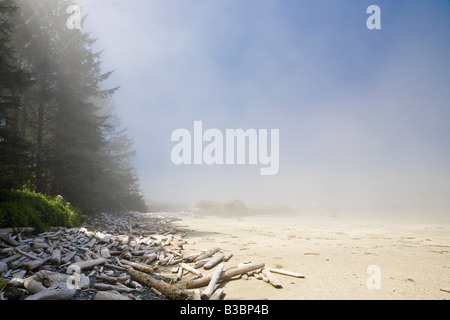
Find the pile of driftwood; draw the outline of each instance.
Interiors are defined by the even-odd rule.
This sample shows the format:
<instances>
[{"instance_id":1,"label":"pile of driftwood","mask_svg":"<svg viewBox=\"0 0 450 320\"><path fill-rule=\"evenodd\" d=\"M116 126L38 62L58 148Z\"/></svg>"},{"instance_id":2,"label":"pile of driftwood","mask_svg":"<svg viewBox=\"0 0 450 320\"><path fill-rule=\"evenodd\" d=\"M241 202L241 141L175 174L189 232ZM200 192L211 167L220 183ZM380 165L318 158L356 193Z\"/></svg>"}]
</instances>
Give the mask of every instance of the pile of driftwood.
<instances>
[{"instance_id":1,"label":"pile of driftwood","mask_svg":"<svg viewBox=\"0 0 450 320\"><path fill-rule=\"evenodd\" d=\"M51 300L89 299L100 300L121 300L164 299L176 300L195 299L211 300L224 298L223 287L216 286L219 282L235 277L247 278L251 276L267 281L277 288L282 286L273 273L279 273L295 277L303 277L303 275L278 269L266 267L264 263L242 263L232 267L225 267L232 255L223 253L218 247L192 254L185 254L183 246L186 242L183 238L185 231L174 228L170 222L176 219L176 215L164 214L141 214L132 213L124 215L103 215L99 218L93 219L85 227L68 229L60 228L25 238L21 232L12 232L8 230L1 235L0 248L0 278L8 285L1 288L0 299ZM168 267L176 276L158 276L156 271ZM181 288L175 284L189 274L195 275Z\"/></svg>"}]
</instances>

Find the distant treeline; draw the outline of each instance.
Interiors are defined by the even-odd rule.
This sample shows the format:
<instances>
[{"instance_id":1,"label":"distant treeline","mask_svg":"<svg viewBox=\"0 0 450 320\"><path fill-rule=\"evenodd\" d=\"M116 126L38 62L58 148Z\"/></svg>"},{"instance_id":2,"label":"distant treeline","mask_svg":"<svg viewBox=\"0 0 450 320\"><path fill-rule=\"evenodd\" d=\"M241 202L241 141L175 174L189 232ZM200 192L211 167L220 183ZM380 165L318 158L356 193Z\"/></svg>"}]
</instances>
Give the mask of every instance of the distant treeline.
<instances>
[{"instance_id":1,"label":"distant treeline","mask_svg":"<svg viewBox=\"0 0 450 320\"><path fill-rule=\"evenodd\" d=\"M284 215L288 214L292 214L295 212L289 206L283 205L278 205L255 208L248 208L245 203L240 200L236 200L234 201L225 203L221 203L212 201L201 201L196 204L195 208L195 212L199 215L211 215L225 217L236 217L253 216L251 215L259 216L263 216L267 215L271 216L280 214Z\"/></svg>"},{"instance_id":2,"label":"distant treeline","mask_svg":"<svg viewBox=\"0 0 450 320\"><path fill-rule=\"evenodd\" d=\"M118 88L104 88L103 82L113 73L101 71L100 53L94 51L93 46L96 40L82 30L67 28L68 8L74 2L66 0L2 0L0 4L0 190L26 190L52 196L60 195L85 214L92 214L105 211L146 210L139 188L138 178L130 159L134 156L132 144L115 113L111 97Z\"/></svg>"}]
</instances>

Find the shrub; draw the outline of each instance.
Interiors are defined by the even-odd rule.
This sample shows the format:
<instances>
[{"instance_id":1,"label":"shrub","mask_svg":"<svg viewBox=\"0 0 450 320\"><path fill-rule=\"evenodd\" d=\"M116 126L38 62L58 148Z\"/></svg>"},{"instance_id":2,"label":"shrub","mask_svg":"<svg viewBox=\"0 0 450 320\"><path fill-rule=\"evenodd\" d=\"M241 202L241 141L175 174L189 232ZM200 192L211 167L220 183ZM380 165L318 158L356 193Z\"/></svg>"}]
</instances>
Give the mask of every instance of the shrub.
<instances>
[{"instance_id":1,"label":"shrub","mask_svg":"<svg viewBox=\"0 0 450 320\"><path fill-rule=\"evenodd\" d=\"M4 191L0 192L0 227L9 227L13 228L18 227L34 227L37 232L42 232L47 230L51 227L77 227L80 223L80 213L60 196L53 197L28 191L21 191L13 190L11 191Z\"/></svg>"}]
</instances>

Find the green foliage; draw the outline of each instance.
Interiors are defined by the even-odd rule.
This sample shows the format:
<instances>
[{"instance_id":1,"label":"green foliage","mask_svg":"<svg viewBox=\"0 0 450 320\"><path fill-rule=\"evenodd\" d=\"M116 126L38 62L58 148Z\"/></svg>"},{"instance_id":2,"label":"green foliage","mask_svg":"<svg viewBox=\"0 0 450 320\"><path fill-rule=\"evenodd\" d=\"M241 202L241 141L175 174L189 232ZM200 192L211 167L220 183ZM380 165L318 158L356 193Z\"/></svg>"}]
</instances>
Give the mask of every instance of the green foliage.
<instances>
[{"instance_id":1,"label":"green foliage","mask_svg":"<svg viewBox=\"0 0 450 320\"><path fill-rule=\"evenodd\" d=\"M14 190L6 192L1 192L0 196L3 200L0 204L0 227L35 227L37 232L42 232L48 230L51 226L71 227L75 227L79 225L80 221L80 216L76 209L74 208L60 196L52 197L28 191L17 191Z\"/></svg>"}]
</instances>

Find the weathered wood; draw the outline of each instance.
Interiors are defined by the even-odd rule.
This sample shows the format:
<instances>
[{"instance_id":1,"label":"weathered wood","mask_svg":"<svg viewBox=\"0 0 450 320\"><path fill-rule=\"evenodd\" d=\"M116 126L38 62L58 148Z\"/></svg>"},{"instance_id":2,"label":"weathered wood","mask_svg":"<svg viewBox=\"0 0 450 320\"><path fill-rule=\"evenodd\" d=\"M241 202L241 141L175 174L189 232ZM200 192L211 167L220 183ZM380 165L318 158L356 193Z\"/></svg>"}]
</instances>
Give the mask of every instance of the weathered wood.
<instances>
[{"instance_id":1,"label":"weathered wood","mask_svg":"<svg viewBox=\"0 0 450 320\"><path fill-rule=\"evenodd\" d=\"M115 301L124 300L132 300L132 299L117 292L111 291L100 291L95 295L94 300L111 300Z\"/></svg>"},{"instance_id":2,"label":"weathered wood","mask_svg":"<svg viewBox=\"0 0 450 320\"><path fill-rule=\"evenodd\" d=\"M200 252L196 253L191 254L184 258L184 259L187 263L194 262L195 259L201 255L203 254Z\"/></svg>"},{"instance_id":3,"label":"weathered wood","mask_svg":"<svg viewBox=\"0 0 450 320\"><path fill-rule=\"evenodd\" d=\"M1 262L3 262L7 264L11 263L11 262L16 260L22 257L23 256L19 254L16 254L12 255L8 257L1 260L0 261Z\"/></svg>"},{"instance_id":4,"label":"weathered wood","mask_svg":"<svg viewBox=\"0 0 450 320\"><path fill-rule=\"evenodd\" d=\"M194 292L193 296L193 300L201 300L201 293L199 289L195 289Z\"/></svg>"},{"instance_id":5,"label":"weathered wood","mask_svg":"<svg viewBox=\"0 0 450 320\"><path fill-rule=\"evenodd\" d=\"M24 299L27 300L69 300L76 294L77 290L74 288L70 288L64 283L58 283L53 285L45 290L32 295Z\"/></svg>"},{"instance_id":6,"label":"weathered wood","mask_svg":"<svg viewBox=\"0 0 450 320\"><path fill-rule=\"evenodd\" d=\"M305 276L305 275L300 273L288 271L282 269L267 267L266 269L273 273L275 273L288 276L299 278L304 278Z\"/></svg>"},{"instance_id":7,"label":"weathered wood","mask_svg":"<svg viewBox=\"0 0 450 320\"><path fill-rule=\"evenodd\" d=\"M52 251L50 262L53 265L60 265L61 261L61 251L58 249L56 249Z\"/></svg>"},{"instance_id":8,"label":"weathered wood","mask_svg":"<svg viewBox=\"0 0 450 320\"><path fill-rule=\"evenodd\" d=\"M225 255L223 259L224 262L228 262L231 258L233 255L232 253L229 253Z\"/></svg>"},{"instance_id":9,"label":"weathered wood","mask_svg":"<svg viewBox=\"0 0 450 320\"><path fill-rule=\"evenodd\" d=\"M195 262L194 267L196 268L200 268L204 266L210 259L209 256L208 258L202 259Z\"/></svg>"},{"instance_id":10,"label":"weathered wood","mask_svg":"<svg viewBox=\"0 0 450 320\"><path fill-rule=\"evenodd\" d=\"M31 277L30 277L23 280L23 287L28 290L31 294L35 294L39 292L43 291L47 289L41 282L36 281L35 276Z\"/></svg>"},{"instance_id":11,"label":"weathered wood","mask_svg":"<svg viewBox=\"0 0 450 320\"><path fill-rule=\"evenodd\" d=\"M34 255L27 252L25 252L19 249L15 249L17 250L15 251L21 255L33 260L40 260L40 258Z\"/></svg>"},{"instance_id":12,"label":"weathered wood","mask_svg":"<svg viewBox=\"0 0 450 320\"><path fill-rule=\"evenodd\" d=\"M0 262L0 273L6 272L8 270L8 266L7 263L4 262Z\"/></svg>"},{"instance_id":13,"label":"weathered wood","mask_svg":"<svg viewBox=\"0 0 450 320\"><path fill-rule=\"evenodd\" d=\"M8 282L8 286L13 287L23 287L24 278L27 272L27 270L20 270L19 272L15 273L13 278Z\"/></svg>"},{"instance_id":14,"label":"weathered wood","mask_svg":"<svg viewBox=\"0 0 450 320\"><path fill-rule=\"evenodd\" d=\"M29 270L33 270L41 266L49 260L50 260L50 257L49 257L45 259L34 260L27 262L26 262L22 264L22 268L28 269Z\"/></svg>"},{"instance_id":15,"label":"weathered wood","mask_svg":"<svg viewBox=\"0 0 450 320\"><path fill-rule=\"evenodd\" d=\"M183 273L183 268L179 267L178 270L176 278L176 281L180 281L182 279Z\"/></svg>"},{"instance_id":16,"label":"weathered wood","mask_svg":"<svg viewBox=\"0 0 450 320\"><path fill-rule=\"evenodd\" d=\"M210 281L207 287L203 292L201 295L201 299L204 300L209 300L214 291L215 286L217 283L224 269L224 265L222 264L220 264L216 269L212 276Z\"/></svg>"},{"instance_id":17,"label":"weathered wood","mask_svg":"<svg viewBox=\"0 0 450 320\"><path fill-rule=\"evenodd\" d=\"M223 288L220 288L216 289L214 293L213 293L209 299L210 301L217 300L221 300L221 299L223 295L224 290Z\"/></svg>"},{"instance_id":18,"label":"weathered wood","mask_svg":"<svg viewBox=\"0 0 450 320\"><path fill-rule=\"evenodd\" d=\"M67 283L69 279L76 280L76 283L70 284L74 286L78 285L80 289L87 289L90 283L89 279L90 278L83 274L78 274L74 273L73 275L59 273L46 270L40 270L36 275L38 280L44 284L45 286L49 287L57 283ZM75 277L79 277L77 280Z\"/></svg>"},{"instance_id":19,"label":"weathered wood","mask_svg":"<svg viewBox=\"0 0 450 320\"><path fill-rule=\"evenodd\" d=\"M8 234L18 232L24 233L29 232L34 232L35 230L35 228L31 227L20 227L16 228L1 228L0 230L0 234Z\"/></svg>"},{"instance_id":20,"label":"weathered wood","mask_svg":"<svg viewBox=\"0 0 450 320\"><path fill-rule=\"evenodd\" d=\"M120 259L120 261L121 263L132 267L143 272L149 272L149 273L154 271L154 268L151 267L143 264L130 261L124 259Z\"/></svg>"},{"instance_id":21,"label":"weathered wood","mask_svg":"<svg viewBox=\"0 0 450 320\"><path fill-rule=\"evenodd\" d=\"M179 266L183 269L196 275L200 275L200 276L202 275L201 271L190 266L185 263L180 263Z\"/></svg>"},{"instance_id":22,"label":"weathered wood","mask_svg":"<svg viewBox=\"0 0 450 320\"><path fill-rule=\"evenodd\" d=\"M217 265L222 262L225 256L223 253L219 252L214 255L207 261L203 267L206 271L207 270L211 269Z\"/></svg>"},{"instance_id":23,"label":"weathered wood","mask_svg":"<svg viewBox=\"0 0 450 320\"><path fill-rule=\"evenodd\" d=\"M106 263L106 259L104 258L98 258L92 260L76 262L70 265L68 268L69 273L70 273L78 267L81 270L87 269L92 267Z\"/></svg>"},{"instance_id":24,"label":"weathered wood","mask_svg":"<svg viewBox=\"0 0 450 320\"><path fill-rule=\"evenodd\" d=\"M129 269L128 272L134 280L144 285L155 288L163 294L166 298L173 300L184 300L188 298L188 293L180 289L173 285L167 283L161 280L157 280L150 275L144 273L133 269Z\"/></svg>"},{"instance_id":25,"label":"weathered wood","mask_svg":"<svg viewBox=\"0 0 450 320\"><path fill-rule=\"evenodd\" d=\"M203 254L194 259L194 261L196 261L203 260L203 259L211 257L214 254L220 251L220 248L218 247L214 247L208 250Z\"/></svg>"},{"instance_id":26,"label":"weathered wood","mask_svg":"<svg viewBox=\"0 0 450 320\"><path fill-rule=\"evenodd\" d=\"M47 249L49 246L46 244L42 242L41 242L34 241L29 244L30 248L34 250L39 249Z\"/></svg>"},{"instance_id":27,"label":"weathered wood","mask_svg":"<svg viewBox=\"0 0 450 320\"><path fill-rule=\"evenodd\" d=\"M111 257L111 255L108 248L109 247L103 246L100 249L100 254L103 258L108 259L112 258Z\"/></svg>"},{"instance_id":28,"label":"weathered wood","mask_svg":"<svg viewBox=\"0 0 450 320\"><path fill-rule=\"evenodd\" d=\"M7 235L3 235L2 240L3 238L3 241L14 247L16 247L20 245L17 241L12 238L9 234L5 234Z\"/></svg>"},{"instance_id":29,"label":"weathered wood","mask_svg":"<svg viewBox=\"0 0 450 320\"><path fill-rule=\"evenodd\" d=\"M134 291L134 289L127 287L123 285L113 285L101 283L96 283L94 286L95 289L106 291L115 290L113 291L129 293Z\"/></svg>"},{"instance_id":30,"label":"weathered wood","mask_svg":"<svg viewBox=\"0 0 450 320\"><path fill-rule=\"evenodd\" d=\"M282 286L280 282L278 280L267 268L263 268L261 272L275 288L282 288Z\"/></svg>"},{"instance_id":31,"label":"weathered wood","mask_svg":"<svg viewBox=\"0 0 450 320\"><path fill-rule=\"evenodd\" d=\"M255 270L264 268L266 263L259 263L257 264L247 264L243 266L239 267L235 267L224 271L219 279L219 281L223 280ZM186 288L191 289L201 287L207 285L212 277L212 273L211 275L207 275L197 279L192 279L186 283Z\"/></svg>"}]
</instances>

